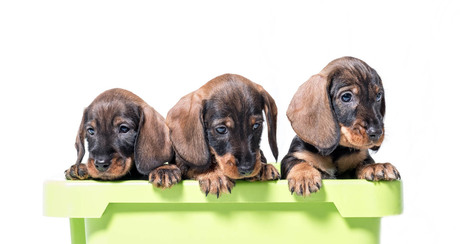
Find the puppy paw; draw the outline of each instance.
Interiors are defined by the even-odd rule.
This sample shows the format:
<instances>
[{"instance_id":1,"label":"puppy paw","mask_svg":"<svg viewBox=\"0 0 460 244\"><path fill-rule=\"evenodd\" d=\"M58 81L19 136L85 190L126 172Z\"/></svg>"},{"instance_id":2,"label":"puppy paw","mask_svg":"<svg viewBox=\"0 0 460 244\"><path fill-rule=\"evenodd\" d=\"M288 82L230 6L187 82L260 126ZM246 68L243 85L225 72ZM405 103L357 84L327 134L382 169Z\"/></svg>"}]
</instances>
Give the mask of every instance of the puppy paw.
<instances>
[{"instance_id":1,"label":"puppy paw","mask_svg":"<svg viewBox=\"0 0 460 244\"><path fill-rule=\"evenodd\" d=\"M209 193L210 194L216 194L218 199L220 195L224 193L231 193L231 189L234 187L235 183L234 181L221 173L221 172L217 171L213 171L205 174L203 174L197 177L197 179L199 183L201 191L205 193L207 197Z\"/></svg>"},{"instance_id":2,"label":"puppy paw","mask_svg":"<svg viewBox=\"0 0 460 244\"><path fill-rule=\"evenodd\" d=\"M306 163L299 163L292 168L289 173L287 177L289 189L292 195L295 191L295 193L300 196L307 196L320 190L322 184L321 181L321 174L318 170Z\"/></svg>"},{"instance_id":3,"label":"puppy paw","mask_svg":"<svg viewBox=\"0 0 460 244\"><path fill-rule=\"evenodd\" d=\"M90 178L88 172L86 164L73 164L69 169L65 170L65 175L66 179L71 180L85 180Z\"/></svg>"},{"instance_id":4,"label":"puppy paw","mask_svg":"<svg viewBox=\"0 0 460 244\"><path fill-rule=\"evenodd\" d=\"M385 181L397 180L401 179L400 175L398 171L392 164L388 163L378 163L374 164L371 164L365 165L357 169L357 178L360 179L365 179L371 181L378 181L387 180Z\"/></svg>"},{"instance_id":5,"label":"puppy paw","mask_svg":"<svg viewBox=\"0 0 460 244\"><path fill-rule=\"evenodd\" d=\"M181 170L175 165L164 165L155 169L149 173L149 182L151 183L155 186L161 188L169 188L181 181Z\"/></svg>"},{"instance_id":6,"label":"puppy paw","mask_svg":"<svg viewBox=\"0 0 460 244\"><path fill-rule=\"evenodd\" d=\"M271 164L267 164L263 163L262 166L260 174L259 173L260 179L258 180L262 181L277 180L281 179L280 178L280 175L277 169Z\"/></svg>"}]
</instances>

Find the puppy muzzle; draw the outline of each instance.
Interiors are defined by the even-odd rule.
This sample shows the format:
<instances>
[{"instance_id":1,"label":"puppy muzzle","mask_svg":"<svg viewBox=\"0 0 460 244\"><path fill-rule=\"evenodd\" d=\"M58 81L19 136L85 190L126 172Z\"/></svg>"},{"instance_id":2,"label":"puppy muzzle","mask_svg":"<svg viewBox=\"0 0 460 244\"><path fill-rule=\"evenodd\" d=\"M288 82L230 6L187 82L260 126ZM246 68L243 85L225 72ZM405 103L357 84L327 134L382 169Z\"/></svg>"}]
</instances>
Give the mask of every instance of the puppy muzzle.
<instances>
[{"instance_id":1,"label":"puppy muzzle","mask_svg":"<svg viewBox=\"0 0 460 244\"><path fill-rule=\"evenodd\" d=\"M238 171L240 175L244 177L244 176L248 176L249 175L253 172L254 168L254 165L250 166L252 165L240 165L242 166L238 166Z\"/></svg>"},{"instance_id":2,"label":"puppy muzzle","mask_svg":"<svg viewBox=\"0 0 460 244\"><path fill-rule=\"evenodd\" d=\"M371 127L367 129L366 132L368 136L370 141L373 143L377 143L383 134L383 130L381 128Z\"/></svg>"},{"instance_id":3,"label":"puppy muzzle","mask_svg":"<svg viewBox=\"0 0 460 244\"><path fill-rule=\"evenodd\" d=\"M110 159L102 160L97 160L97 158L94 162L95 168L100 172L104 172L108 170L111 164L111 160Z\"/></svg>"}]
</instances>

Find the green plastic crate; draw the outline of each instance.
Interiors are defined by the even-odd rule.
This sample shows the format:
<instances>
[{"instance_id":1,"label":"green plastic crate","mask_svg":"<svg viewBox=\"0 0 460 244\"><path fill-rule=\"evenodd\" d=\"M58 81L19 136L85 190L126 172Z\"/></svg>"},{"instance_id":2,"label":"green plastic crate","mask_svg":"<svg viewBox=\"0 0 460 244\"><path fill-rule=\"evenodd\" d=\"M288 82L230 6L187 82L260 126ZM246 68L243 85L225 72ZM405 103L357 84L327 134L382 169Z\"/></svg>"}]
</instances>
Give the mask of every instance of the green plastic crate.
<instances>
[{"instance_id":1,"label":"green plastic crate","mask_svg":"<svg viewBox=\"0 0 460 244\"><path fill-rule=\"evenodd\" d=\"M402 185L401 181L383 182L370 182L363 180L324 180L320 192L304 198L290 194L286 180L270 182L252 182L238 181L231 194L222 195L218 200L213 194L207 197L199 190L198 182L186 180L170 189L163 190L154 187L146 181L128 181L112 182L49 180L44 183L44 214L48 216L69 218L70 222L72 243L111 243L217 243L221 244L232 243L379 243L381 217L400 214L402 210Z\"/></svg>"}]
</instances>

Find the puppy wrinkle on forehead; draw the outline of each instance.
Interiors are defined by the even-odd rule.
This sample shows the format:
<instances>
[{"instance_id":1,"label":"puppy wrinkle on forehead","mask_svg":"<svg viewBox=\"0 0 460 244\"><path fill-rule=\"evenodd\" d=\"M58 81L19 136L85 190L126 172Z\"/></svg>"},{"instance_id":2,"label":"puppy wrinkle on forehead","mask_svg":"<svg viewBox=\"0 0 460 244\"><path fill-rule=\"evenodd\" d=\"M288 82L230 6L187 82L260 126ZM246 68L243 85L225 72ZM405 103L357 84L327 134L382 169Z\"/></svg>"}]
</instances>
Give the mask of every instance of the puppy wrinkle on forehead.
<instances>
[{"instance_id":1,"label":"puppy wrinkle on forehead","mask_svg":"<svg viewBox=\"0 0 460 244\"><path fill-rule=\"evenodd\" d=\"M133 126L134 127L136 122L135 122L131 119L127 117L121 116L114 116L114 118L112 120L112 125L116 127L121 126L119 125L125 124L129 126Z\"/></svg>"},{"instance_id":2,"label":"puppy wrinkle on forehead","mask_svg":"<svg viewBox=\"0 0 460 244\"><path fill-rule=\"evenodd\" d=\"M120 125L124 123L126 123L126 119L120 116L114 116L114 118L112 120L112 125L116 126Z\"/></svg>"},{"instance_id":3,"label":"puppy wrinkle on forehead","mask_svg":"<svg viewBox=\"0 0 460 244\"><path fill-rule=\"evenodd\" d=\"M369 94L372 94L374 98L375 97L376 97L379 92L383 92L383 87L379 86L380 85L372 84L374 85L370 85L369 88Z\"/></svg>"},{"instance_id":4,"label":"puppy wrinkle on forehead","mask_svg":"<svg viewBox=\"0 0 460 244\"><path fill-rule=\"evenodd\" d=\"M337 92L337 94L341 94L339 93L349 90L353 92L355 94L359 94L360 90L358 86L356 85L346 85L341 87L340 87Z\"/></svg>"},{"instance_id":5,"label":"puppy wrinkle on forehead","mask_svg":"<svg viewBox=\"0 0 460 244\"><path fill-rule=\"evenodd\" d=\"M90 127L95 128L99 126L98 121L95 119L93 119L89 121L85 124L85 127Z\"/></svg>"},{"instance_id":6,"label":"puppy wrinkle on forehead","mask_svg":"<svg viewBox=\"0 0 460 244\"><path fill-rule=\"evenodd\" d=\"M217 119L213 120L211 126L215 126L223 124L228 127L230 128L234 128L234 122L232 118L231 117L227 117L225 118Z\"/></svg>"},{"instance_id":7,"label":"puppy wrinkle on forehead","mask_svg":"<svg viewBox=\"0 0 460 244\"><path fill-rule=\"evenodd\" d=\"M258 122L263 122L264 120L263 121L263 116L261 115L252 115L250 118L250 124L253 125Z\"/></svg>"}]
</instances>

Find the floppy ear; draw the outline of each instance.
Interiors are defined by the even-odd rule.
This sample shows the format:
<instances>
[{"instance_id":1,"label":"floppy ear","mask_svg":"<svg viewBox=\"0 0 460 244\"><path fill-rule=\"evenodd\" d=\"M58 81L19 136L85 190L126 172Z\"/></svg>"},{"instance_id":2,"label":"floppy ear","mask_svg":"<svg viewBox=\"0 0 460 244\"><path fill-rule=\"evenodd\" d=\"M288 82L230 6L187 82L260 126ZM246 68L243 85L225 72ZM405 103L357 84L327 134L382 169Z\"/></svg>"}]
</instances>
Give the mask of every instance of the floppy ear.
<instances>
[{"instance_id":1,"label":"floppy ear","mask_svg":"<svg viewBox=\"0 0 460 244\"><path fill-rule=\"evenodd\" d=\"M269 143L272 153L275 158L277 162L278 154L277 139L276 135L277 127L277 108L276 104L274 100L270 95L262 86L258 85L258 89L260 94L262 95L264 103L264 110L265 116L267 120L268 130L268 137Z\"/></svg>"},{"instance_id":2,"label":"floppy ear","mask_svg":"<svg viewBox=\"0 0 460 244\"><path fill-rule=\"evenodd\" d=\"M172 160L173 154L171 142L169 136L169 132L163 117L151 107L147 105L139 106L140 118L139 127L134 149L134 156L136 167L140 173L147 175L154 169L163 164Z\"/></svg>"},{"instance_id":3,"label":"floppy ear","mask_svg":"<svg viewBox=\"0 0 460 244\"><path fill-rule=\"evenodd\" d=\"M210 159L210 155L207 143L205 139L205 134L203 120L203 105L204 101L202 96L196 91L181 98L177 104L168 112L166 122L170 130L170 134L173 146L177 156L184 160L188 163L199 166L206 165Z\"/></svg>"},{"instance_id":4,"label":"floppy ear","mask_svg":"<svg viewBox=\"0 0 460 244\"><path fill-rule=\"evenodd\" d=\"M385 98L384 95L381 101L381 102L380 112L383 118L385 115L386 107L385 102ZM379 150L380 146L376 146L371 148L370 149L374 151L375 151L375 152Z\"/></svg>"},{"instance_id":5,"label":"floppy ear","mask_svg":"<svg viewBox=\"0 0 460 244\"><path fill-rule=\"evenodd\" d=\"M385 116L386 108L385 101L385 97L384 95L381 101L381 105L380 112L383 118Z\"/></svg>"},{"instance_id":6,"label":"floppy ear","mask_svg":"<svg viewBox=\"0 0 460 244\"><path fill-rule=\"evenodd\" d=\"M301 85L291 101L287 111L287 116L291 123L292 127L298 136L304 141L316 147L322 155L329 155L338 145L340 138L340 128L333 112L330 99L328 92L330 83L324 75L319 74L311 77L308 81Z\"/></svg>"},{"instance_id":7,"label":"floppy ear","mask_svg":"<svg viewBox=\"0 0 460 244\"><path fill-rule=\"evenodd\" d=\"M77 151L77 159L75 164L77 165L80 164L84 156L85 152L85 146L84 142L86 135L85 125L87 118L87 114L88 108L85 108L79 128L77 134L75 145L75 147Z\"/></svg>"}]
</instances>

